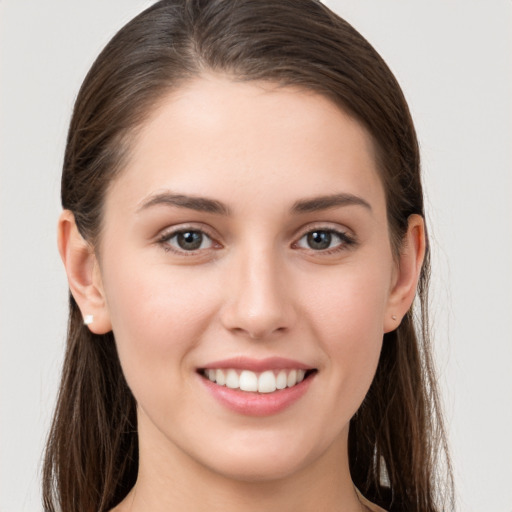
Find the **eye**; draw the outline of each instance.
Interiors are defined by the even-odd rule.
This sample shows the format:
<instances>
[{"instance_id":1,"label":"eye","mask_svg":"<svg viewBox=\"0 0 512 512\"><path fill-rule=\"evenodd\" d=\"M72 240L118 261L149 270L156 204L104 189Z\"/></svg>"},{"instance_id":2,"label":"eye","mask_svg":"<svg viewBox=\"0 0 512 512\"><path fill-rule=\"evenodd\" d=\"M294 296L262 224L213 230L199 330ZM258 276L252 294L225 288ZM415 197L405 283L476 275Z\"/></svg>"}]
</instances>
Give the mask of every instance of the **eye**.
<instances>
[{"instance_id":1,"label":"eye","mask_svg":"<svg viewBox=\"0 0 512 512\"><path fill-rule=\"evenodd\" d=\"M346 246L354 244L354 240L345 233L330 229L314 229L303 235L295 245L300 248L313 250L316 251L326 251L339 249L340 250Z\"/></svg>"},{"instance_id":2,"label":"eye","mask_svg":"<svg viewBox=\"0 0 512 512\"><path fill-rule=\"evenodd\" d=\"M167 250L172 250L178 252L191 252L204 249L208 249L213 247L213 241L207 234L200 230L186 229L181 230L166 234L160 239L160 243L162 243Z\"/></svg>"}]
</instances>

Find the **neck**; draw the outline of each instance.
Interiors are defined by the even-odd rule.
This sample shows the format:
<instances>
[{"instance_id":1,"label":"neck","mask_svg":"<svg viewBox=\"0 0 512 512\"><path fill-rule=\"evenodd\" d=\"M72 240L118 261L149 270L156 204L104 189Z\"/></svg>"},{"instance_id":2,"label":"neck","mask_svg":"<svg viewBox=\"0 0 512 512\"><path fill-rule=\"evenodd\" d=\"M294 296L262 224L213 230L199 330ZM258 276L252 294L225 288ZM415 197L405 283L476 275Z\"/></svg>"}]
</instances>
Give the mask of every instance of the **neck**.
<instances>
[{"instance_id":1,"label":"neck","mask_svg":"<svg viewBox=\"0 0 512 512\"><path fill-rule=\"evenodd\" d=\"M113 512L167 512L171 510L178 512L192 510L199 512L259 512L263 510L278 510L282 512L305 512L313 510L340 512L360 512L365 509L358 498L349 474L347 447L348 432L335 441L327 450L313 461L305 461L301 466L283 475L269 479L261 476L239 478L221 473L201 463L183 451L159 432L148 435L151 426L143 420L139 425L139 472L136 484L124 501Z\"/></svg>"}]
</instances>

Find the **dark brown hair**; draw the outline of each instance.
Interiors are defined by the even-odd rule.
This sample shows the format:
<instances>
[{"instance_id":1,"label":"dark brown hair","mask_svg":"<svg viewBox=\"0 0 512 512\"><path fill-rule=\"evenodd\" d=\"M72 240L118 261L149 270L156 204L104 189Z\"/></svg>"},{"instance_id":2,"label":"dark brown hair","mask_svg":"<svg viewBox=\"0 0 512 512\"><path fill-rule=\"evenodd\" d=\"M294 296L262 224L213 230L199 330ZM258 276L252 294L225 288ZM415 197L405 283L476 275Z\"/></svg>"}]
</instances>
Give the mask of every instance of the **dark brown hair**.
<instances>
[{"instance_id":1,"label":"dark brown hair","mask_svg":"<svg viewBox=\"0 0 512 512\"><path fill-rule=\"evenodd\" d=\"M167 93L207 71L222 73L237 81L265 80L283 86L296 86L322 94L360 121L372 135L377 151L378 166L386 194L389 230L394 249L398 254L410 214L424 215L418 143L406 101L392 73L373 47L352 27L316 0L163 0L153 5L121 29L104 49L88 73L77 98L69 131L62 176L62 205L73 212L80 233L96 250L101 239L102 207L106 191L128 157L132 137ZM451 474L430 351L427 312L428 299L429 257L428 248L418 287L418 312L410 310L396 330L386 334L376 375L365 400L351 421L349 437L349 463L354 483L368 499L391 511L435 512L452 505ZM78 306L71 295L67 349L56 411L48 442L44 470L44 506L46 511L104 512L118 504L136 482L138 455L135 401L123 377L112 332L98 337L84 327ZM445 479L439 480L440 466Z\"/></svg>"}]
</instances>

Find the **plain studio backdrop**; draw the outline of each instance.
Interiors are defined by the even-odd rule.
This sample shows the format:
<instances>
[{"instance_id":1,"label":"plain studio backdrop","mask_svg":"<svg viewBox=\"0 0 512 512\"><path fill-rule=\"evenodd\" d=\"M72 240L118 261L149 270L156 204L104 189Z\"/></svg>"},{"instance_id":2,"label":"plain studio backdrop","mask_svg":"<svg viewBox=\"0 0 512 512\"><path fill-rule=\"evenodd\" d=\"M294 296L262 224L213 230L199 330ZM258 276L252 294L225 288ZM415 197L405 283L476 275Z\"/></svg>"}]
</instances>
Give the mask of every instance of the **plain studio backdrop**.
<instances>
[{"instance_id":1,"label":"plain studio backdrop","mask_svg":"<svg viewBox=\"0 0 512 512\"><path fill-rule=\"evenodd\" d=\"M354 25L379 51L399 79L411 107L421 145L433 255L432 313L436 354L453 459L460 512L512 512L512 177L512 2L508 0L336 0L327 4ZM67 285L56 247L56 223L60 209L59 186L65 139L73 103L81 82L97 54L117 30L134 15L152 3L145 0L0 0L1 111L0 254L0 436L0 512L40 511L40 471L44 442L54 405L65 340L67 312Z\"/></svg>"}]
</instances>

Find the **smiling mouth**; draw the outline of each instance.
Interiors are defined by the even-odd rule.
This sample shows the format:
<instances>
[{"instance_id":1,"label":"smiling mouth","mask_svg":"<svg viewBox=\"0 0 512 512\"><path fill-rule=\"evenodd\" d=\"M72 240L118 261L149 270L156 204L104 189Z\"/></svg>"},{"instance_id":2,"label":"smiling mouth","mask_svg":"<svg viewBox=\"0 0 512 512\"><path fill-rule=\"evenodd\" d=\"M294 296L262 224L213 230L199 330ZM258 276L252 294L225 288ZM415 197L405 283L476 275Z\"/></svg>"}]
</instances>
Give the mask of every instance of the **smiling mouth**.
<instances>
[{"instance_id":1,"label":"smiling mouth","mask_svg":"<svg viewBox=\"0 0 512 512\"><path fill-rule=\"evenodd\" d=\"M302 369L292 369L268 370L261 372L255 372L248 370L226 369L200 369L198 374L219 386L223 386L231 389L254 393L272 393L280 391L284 389L294 387L318 371L315 369L306 370Z\"/></svg>"}]
</instances>

